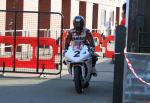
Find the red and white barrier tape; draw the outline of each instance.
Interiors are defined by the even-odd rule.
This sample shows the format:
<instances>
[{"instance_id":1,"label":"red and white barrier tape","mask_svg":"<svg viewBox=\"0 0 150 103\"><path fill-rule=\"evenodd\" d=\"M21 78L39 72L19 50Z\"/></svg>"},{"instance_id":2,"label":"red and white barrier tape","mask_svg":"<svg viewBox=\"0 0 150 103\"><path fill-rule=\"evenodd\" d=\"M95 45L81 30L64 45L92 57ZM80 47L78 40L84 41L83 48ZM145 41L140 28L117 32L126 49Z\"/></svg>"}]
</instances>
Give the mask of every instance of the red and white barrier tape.
<instances>
[{"instance_id":1,"label":"red and white barrier tape","mask_svg":"<svg viewBox=\"0 0 150 103\"><path fill-rule=\"evenodd\" d=\"M132 65L130 61L127 57L125 50L124 51L124 55L129 68L136 78L141 82L150 86L150 83L148 82L147 82L140 77L139 77L135 71L135 70Z\"/></svg>"}]
</instances>

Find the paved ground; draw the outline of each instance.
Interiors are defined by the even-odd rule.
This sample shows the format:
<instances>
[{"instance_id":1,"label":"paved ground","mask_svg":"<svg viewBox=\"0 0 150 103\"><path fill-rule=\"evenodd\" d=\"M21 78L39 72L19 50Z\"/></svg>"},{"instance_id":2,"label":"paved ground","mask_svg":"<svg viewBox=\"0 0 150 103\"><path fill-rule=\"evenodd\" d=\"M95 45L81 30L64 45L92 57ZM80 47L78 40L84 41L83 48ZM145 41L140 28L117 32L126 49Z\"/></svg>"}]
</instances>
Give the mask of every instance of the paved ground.
<instances>
[{"instance_id":1,"label":"paved ground","mask_svg":"<svg viewBox=\"0 0 150 103\"><path fill-rule=\"evenodd\" d=\"M110 64L110 60L104 59L103 61L99 62L96 66L96 67L98 71L98 77L94 78L92 78L90 86L87 90L85 90L83 94L77 94L74 89L74 85L71 77L68 75L67 70L63 70L62 77L60 80L59 76L47 76L47 78L37 78L38 75L20 74L13 74L7 73L6 72L5 77L0 76L0 103L112 103L112 92L113 72L113 64ZM19 78L21 77L20 76L24 75L24 77Z\"/></svg>"}]
</instances>

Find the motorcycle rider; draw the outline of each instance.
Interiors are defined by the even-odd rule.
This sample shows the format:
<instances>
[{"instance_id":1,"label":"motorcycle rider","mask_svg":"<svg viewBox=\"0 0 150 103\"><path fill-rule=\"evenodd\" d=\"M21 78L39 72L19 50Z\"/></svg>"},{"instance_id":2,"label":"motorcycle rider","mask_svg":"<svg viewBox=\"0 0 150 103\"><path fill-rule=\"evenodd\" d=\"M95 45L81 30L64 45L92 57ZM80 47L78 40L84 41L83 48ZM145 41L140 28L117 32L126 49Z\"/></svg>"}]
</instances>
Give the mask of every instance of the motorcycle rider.
<instances>
[{"instance_id":1,"label":"motorcycle rider","mask_svg":"<svg viewBox=\"0 0 150 103\"><path fill-rule=\"evenodd\" d=\"M93 76L97 76L97 73L95 67L97 59L97 56L94 54L95 48L94 40L92 34L89 29L88 30L85 26L85 21L83 17L81 16L75 16L74 21L73 19L73 24L74 28L70 29L68 32L68 34L66 38L65 43L64 53L67 51L69 46L72 41L73 45L80 45L82 43L87 45L89 49L90 54L91 52L92 58L92 74Z\"/></svg>"}]
</instances>

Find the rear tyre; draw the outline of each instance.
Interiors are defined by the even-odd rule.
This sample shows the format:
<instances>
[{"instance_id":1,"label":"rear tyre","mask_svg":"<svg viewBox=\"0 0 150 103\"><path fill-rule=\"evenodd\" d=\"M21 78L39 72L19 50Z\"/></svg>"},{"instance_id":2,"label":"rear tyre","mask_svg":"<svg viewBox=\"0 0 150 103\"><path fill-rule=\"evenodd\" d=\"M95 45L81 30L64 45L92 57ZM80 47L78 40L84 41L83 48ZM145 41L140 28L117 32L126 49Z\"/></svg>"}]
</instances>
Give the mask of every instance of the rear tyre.
<instances>
[{"instance_id":1,"label":"rear tyre","mask_svg":"<svg viewBox=\"0 0 150 103\"><path fill-rule=\"evenodd\" d=\"M82 93L82 74L81 67L77 66L75 67L74 68L74 80L76 92L80 94Z\"/></svg>"}]
</instances>

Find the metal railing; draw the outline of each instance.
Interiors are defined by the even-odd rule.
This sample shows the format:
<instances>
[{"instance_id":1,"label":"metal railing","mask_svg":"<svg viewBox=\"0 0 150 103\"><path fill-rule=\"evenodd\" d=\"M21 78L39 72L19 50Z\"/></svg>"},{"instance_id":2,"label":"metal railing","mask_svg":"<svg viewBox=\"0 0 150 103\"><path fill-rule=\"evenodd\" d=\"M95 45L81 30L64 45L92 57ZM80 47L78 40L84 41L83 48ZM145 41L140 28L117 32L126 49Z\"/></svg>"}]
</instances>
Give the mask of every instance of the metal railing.
<instances>
[{"instance_id":1,"label":"metal railing","mask_svg":"<svg viewBox=\"0 0 150 103\"><path fill-rule=\"evenodd\" d=\"M51 69L50 67L49 69L45 68L46 66L46 64L42 64L42 66L40 66L42 62L41 61L40 52L41 54L41 48L43 49L42 52L45 55L46 52L51 51L49 46L48 51L47 48L47 40L57 40L57 38L62 38L63 30L63 16L61 13L55 12L46 12L28 11L16 11L0 10L0 15L2 12L2 15L8 13L13 18L13 22L12 26L8 31L8 29L7 25L3 28L7 28L6 30L0 30L0 36L6 36L5 39L7 36L5 35L9 33L9 35L8 37L13 37L13 43L12 45L6 41L5 43L1 38L1 44L0 48L4 50L3 51L4 52L6 52L6 47L7 48L13 48L11 52L13 53L12 55L13 59L10 62L14 63L12 67L8 67L7 64L7 62L0 57L1 61L3 65L1 65L1 66L6 69L1 71L9 72L13 72L30 73L37 73L42 74L40 73L47 74L61 74L62 66L62 48L61 44L59 50L60 52L58 58L57 58L59 62L56 65L56 69L55 67L56 73L55 71L54 73L47 70ZM36 68L33 69L36 71L32 72L27 70L32 69L34 68L24 68L22 64L22 67L23 69L17 67L16 65L18 62L18 58L17 60L18 54L18 52L20 56L19 58L20 60L24 60L23 56L25 51L26 51L26 58L30 59L29 58L30 52L31 52L33 48L29 48L33 46L33 44L36 44L36 53L33 52L33 54L36 54L36 61L34 61L36 65ZM50 15L49 21L53 23L47 28L42 28L39 26L43 23L40 20L41 17L46 15ZM18 44L19 41L19 37L21 41L22 40L25 39L29 40L29 38L35 38L36 41L31 41L35 43L32 43L30 46L28 43ZM22 23L23 24L17 24L20 22L18 18L21 17L18 15L23 15L23 19L24 17L26 21ZM18 30L18 26L22 25L22 30ZM33 18L36 14L37 18L37 19L32 18L33 15ZM22 48L21 49L20 51L18 45ZM0 23L3 21L1 17ZM7 18L8 17L4 18L7 22ZM30 14L25 16L24 15L24 14ZM42 32L44 35L41 37ZM23 48L26 48L26 50L23 50ZM13 68L13 70L11 69L9 68ZM1 49L0 52L2 52L2 51ZM37 27L37 29L34 28ZM9 50L7 50L7 51L11 51ZM44 41L39 41L42 40ZM54 62L56 61L55 59ZM33 26L33 30L32 28Z\"/></svg>"}]
</instances>

